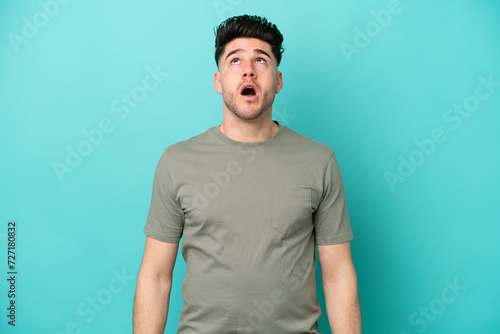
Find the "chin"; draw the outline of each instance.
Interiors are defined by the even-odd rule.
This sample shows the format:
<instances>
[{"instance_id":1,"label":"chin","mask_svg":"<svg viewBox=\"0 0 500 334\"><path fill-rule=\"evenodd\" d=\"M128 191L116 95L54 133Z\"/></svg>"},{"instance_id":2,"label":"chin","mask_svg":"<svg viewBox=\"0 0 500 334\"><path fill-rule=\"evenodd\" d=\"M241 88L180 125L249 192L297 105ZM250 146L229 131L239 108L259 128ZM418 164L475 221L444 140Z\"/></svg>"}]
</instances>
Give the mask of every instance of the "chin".
<instances>
[{"instance_id":1,"label":"chin","mask_svg":"<svg viewBox=\"0 0 500 334\"><path fill-rule=\"evenodd\" d=\"M232 113L234 114L239 118L245 120L253 120L259 118L262 114L262 112L260 111L253 111L251 112L242 112Z\"/></svg>"}]
</instances>

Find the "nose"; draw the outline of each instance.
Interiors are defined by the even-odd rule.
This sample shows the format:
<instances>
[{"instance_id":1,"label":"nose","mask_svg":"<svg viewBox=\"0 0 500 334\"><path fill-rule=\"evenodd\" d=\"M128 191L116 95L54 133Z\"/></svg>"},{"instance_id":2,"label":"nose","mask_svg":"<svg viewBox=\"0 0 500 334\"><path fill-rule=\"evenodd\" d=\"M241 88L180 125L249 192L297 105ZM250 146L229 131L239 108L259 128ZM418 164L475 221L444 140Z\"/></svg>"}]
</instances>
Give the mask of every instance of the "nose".
<instances>
[{"instance_id":1,"label":"nose","mask_svg":"<svg viewBox=\"0 0 500 334\"><path fill-rule=\"evenodd\" d=\"M243 78L255 78L256 76L256 72L254 68L253 64L249 63L245 68L243 74Z\"/></svg>"}]
</instances>

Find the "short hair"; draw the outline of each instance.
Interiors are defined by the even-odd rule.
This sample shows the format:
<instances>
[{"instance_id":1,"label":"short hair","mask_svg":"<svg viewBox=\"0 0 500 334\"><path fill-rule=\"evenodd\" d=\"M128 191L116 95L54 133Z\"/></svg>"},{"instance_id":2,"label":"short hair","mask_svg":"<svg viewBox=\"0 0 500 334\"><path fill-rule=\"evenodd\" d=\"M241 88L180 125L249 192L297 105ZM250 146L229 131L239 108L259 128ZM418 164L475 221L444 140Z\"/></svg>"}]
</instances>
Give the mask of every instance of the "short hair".
<instances>
[{"instance_id":1,"label":"short hair","mask_svg":"<svg viewBox=\"0 0 500 334\"><path fill-rule=\"evenodd\" d=\"M284 49L282 46L283 37L277 27L265 18L257 16L242 15L228 18L217 27L214 30L216 36L215 43L215 58L216 64L218 67L220 58L224 53L226 44L237 38L256 38L268 43L271 47L272 52L277 61L279 67Z\"/></svg>"}]
</instances>

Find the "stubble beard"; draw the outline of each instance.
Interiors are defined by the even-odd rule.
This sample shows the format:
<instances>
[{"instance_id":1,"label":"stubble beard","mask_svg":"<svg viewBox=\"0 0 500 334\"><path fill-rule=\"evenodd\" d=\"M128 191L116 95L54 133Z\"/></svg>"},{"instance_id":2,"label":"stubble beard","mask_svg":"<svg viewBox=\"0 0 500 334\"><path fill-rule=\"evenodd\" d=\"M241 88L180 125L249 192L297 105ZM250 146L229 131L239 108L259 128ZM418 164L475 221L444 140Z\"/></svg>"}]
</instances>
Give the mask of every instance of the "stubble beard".
<instances>
[{"instance_id":1,"label":"stubble beard","mask_svg":"<svg viewBox=\"0 0 500 334\"><path fill-rule=\"evenodd\" d=\"M251 103L247 104L246 108L253 109L257 108L257 110L250 113L245 113L237 106L236 101L238 95L227 93L223 95L223 99L224 103L229 110L237 117L243 120L253 120L258 118L265 112L270 109L274 101L275 96L272 93L271 95L267 94L261 95L263 96L263 100L260 106L255 106Z\"/></svg>"}]
</instances>

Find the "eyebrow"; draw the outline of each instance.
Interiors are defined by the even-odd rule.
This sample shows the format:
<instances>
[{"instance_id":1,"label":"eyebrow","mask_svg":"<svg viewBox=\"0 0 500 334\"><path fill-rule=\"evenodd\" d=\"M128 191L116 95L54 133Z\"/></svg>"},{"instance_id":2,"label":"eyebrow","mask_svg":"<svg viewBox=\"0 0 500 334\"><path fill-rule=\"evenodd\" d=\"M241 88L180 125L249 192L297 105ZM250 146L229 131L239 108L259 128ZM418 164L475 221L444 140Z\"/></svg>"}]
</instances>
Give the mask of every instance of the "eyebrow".
<instances>
[{"instance_id":1,"label":"eyebrow","mask_svg":"<svg viewBox=\"0 0 500 334\"><path fill-rule=\"evenodd\" d=\"M270 59L272 59L270 55L266 52L260 49L254 49L253 51L259 54L263 54L267 56ZM245 50L241 49L236 49L232 51L226 56L226 60L232 55L239 52L243 52Z\"/></svg>"}]
</instances>

